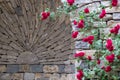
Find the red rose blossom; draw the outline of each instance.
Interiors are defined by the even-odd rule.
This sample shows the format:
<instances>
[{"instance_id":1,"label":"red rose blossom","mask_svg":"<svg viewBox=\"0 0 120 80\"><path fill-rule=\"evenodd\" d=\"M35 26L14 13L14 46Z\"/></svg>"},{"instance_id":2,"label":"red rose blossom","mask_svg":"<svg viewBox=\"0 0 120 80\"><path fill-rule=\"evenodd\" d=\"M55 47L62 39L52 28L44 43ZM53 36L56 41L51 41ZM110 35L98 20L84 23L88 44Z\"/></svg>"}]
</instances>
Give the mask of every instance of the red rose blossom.
<instances>
[{"instance_id":1,"label":"red rose blossom","mask_svg":"<svg viewBox=\"0 0 120 80\"><path fill-rule=\"evenodd\" d=\"M105 17L106 13L105 9L102 9L102 11L99 16L99 18L101 18Z\"/></svg>"},{"instance_id":2,"label":"red rose blossom","mask_svg":"<svg viewBox=\"0 0 120 80\"><path fill-rule=\"evenodd\" d=\"M92 45L93 41L88 41L88 43Z\"/></svg>"},{"instance_id":3,"label":"red rose blossom","mask_svg":"<svg viewBox=\"0 0 120 80\"><path fill-rule=\"evenodd\" d=\"M72 31L72 38L76 38L78 34L78 31L74 31L73 33Z\"/></svg>"},{"instance_id":4,"label":"red rose blossom","mask_svg":"<svg viewBox=\"0 0 120 80\"><path fill-rule=\"evenodd\" d=\"M84 13L89 13L89 9L87 8L85 8L84 11Z\"/></svg>"},{"instance_id":5,"label":"red rose blossom","mask_svg":"<svg viewBox=\"0 0 120 80\"><path fill-rule=\"evenodd\" d=\"M117 59L119 59L120 61L120 55L117 55Z\"/></svg>"},{"instance_id":6,"label":"red rose blossom","mask_svg":"<svg viewBox=\"0 0 120 80\"><path fill-rule=\"evenodd\" d=\"M117 25L111 29L110 32L116 35L117 35L120 29L120 25Z\"/></svg>"},{"instance_id":7,"label":"red rose blossom","mask_svg":"<svg viewBox=\"0 0 120 80\"><path fill-rule=\"evenodd\" d=\"M118 4L118 0L112 0L112 6L117 6Z\"/></svg>"},{"instance_id":8,"label":"red rose blossom","mask_svg":"<svg viewBox=\"0 0 120 80\"><path fill-rule=\"evenodd\" d=\"M89 36L82 39L83 42L89 42L87 43L92 44L94 39L94 36L92 35Z\"/></svg>"},{"instance_id":9,"label":"red rose blossom","mask_svg":"<svg viewBox=\"0 0 120 80\"><path fill-rule=\"evenodd\" d=\"M93 35L89 35L91 36L88 36L88 39L91 40L89 41L94 40L94 36Z\"/></svg>"},{"instance_id":10,"label":"red rose blossom","mask_svg":"<svg viewBox=\"0 0 120 80\"><path fill-rule=\"evenodd\" d=\"M115 55L113 54L108 55L106 56L106 60L110 63L112 63L114 61L115 57Z\"/></svg>"},{"instance_id":11,"label":"red rose blossom","mask_svg":"<svg viewBox=\"0 0 120 80\"><path fill-rule=\"evenodd\" d=\"M113 51L114 49L114 47L111 39L107 39L106 42L106 47L109 51Z\"/></svg>"},{"instance_id":12,"label":"red rose blossom","mask_svg":"<svg viewBox=\"0 0 120 80\"><path fill-rule=\"evenodd\" d=\"M80 28L84 28L84 20L80 20L77 27Z\"/></svg>"},{"instance_id":13,"label":"red rose blossom","mask_svg":"<svg viewBox=\"0 0 120 80\"><path fill-rule=\"evenodd\" d=\"M47 16L50 16L50 12L47 12Z\"/></svg>"},{"instance_id":14,"label":"red rose blossom","mask_svg":"<svg viewBox=\"0 0 120 80\"><path fill-rule=\"evenodd\" d=\"M107 66L106 68L105 66L105 71L108 72L110 72L112 70L111 66Z\"/></svg>"},{"instance_id":15,"label":"red rose blossom","mask_svg":"<svg viewBox=\"0 0 120 80\"><path fill-rule=\"evenodd\" d=\"M100 64L101 62L99 58L97 61L97 64Z\"/></svg>"},{"instance_id":16,"label":"red rose blossom","mask_svg":"<svg viewBox=\"0 0 120 80\"><path fill-rule=\"evenodd\" d=\"M77 25L77 21L75 19L73 22L74 25Z\"/></svg>"},{"instance_id":17,"label":"red rose blossom","mask_svg":"<svg viewBox=\"0 0 120 80\"><path fill-rule=\"evenodd\" d=\"M76 76L78 80L82 80L82 78L84 75L83 71L82 70L78 70L78 72Z\"/></svg>"},{"instance_id":18,"label":"red rose blossom","mask_svg":"<svg viewBox=\"0 0 120 80\"><path fill-rule=\"evenodd\" d=\"M43 20L47 19L50 15L50 12L42 12L41 15L41 19Z\"/></svg>"},{"instance_id":19,"label":"red rose blossom","mask_svg":"<svg viewBox=\"0 0 120 80\"><path fill-rule=\"evenodd\" d=\"M74 0L67 0L67 3L70 5L74 5L72 4L76 1Z\"/></svg>"},{"instance_id":20,"label":"red rose blossom","mask_svg":"<svg viewBox=\"0 0 120 80\"><path fill-rule=\"evenodd\" d=\"M73 56L78 57L83 57L85 54L86 53L82 51L77 53Z\"/></svg>"},{"instance_id":21,"label":"red rose blossom","mask_svg":"<svg viewBox=\"0 0 120 80\"><path fill-rule=\"evenodd\" d=\"M89 56L86 58L90 61L93 59L91 58L93 57Z\"/></svg>"}]
</instances>

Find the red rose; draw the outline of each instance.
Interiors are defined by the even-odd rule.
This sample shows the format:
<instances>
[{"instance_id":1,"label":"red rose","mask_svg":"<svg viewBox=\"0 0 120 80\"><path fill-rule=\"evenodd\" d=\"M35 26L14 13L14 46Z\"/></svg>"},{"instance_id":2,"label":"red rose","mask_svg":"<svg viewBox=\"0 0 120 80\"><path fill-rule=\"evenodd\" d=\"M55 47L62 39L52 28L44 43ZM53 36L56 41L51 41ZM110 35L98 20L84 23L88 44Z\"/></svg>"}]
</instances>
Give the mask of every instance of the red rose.
<instances>
[{"instance_id":1,"label":"red rose","mask_svg":"<svg viewBox=\"0 0 120 80\"><path fill-rule=\"evenodd\" d=\"M110 63L112 63L114 61L115 57L115 55L113 54L108 55L106 56L106 60Z\"/></svg>"},{"instance_id":2,"label":"red rose","mask_svg":"<svg viewBox=\"0 0 120 80\"><path fill-rule=\"evenodd\" d=\"M92 35L89 36L85 38L83 38L83 41L86 42L94 40L94 36Z\"/></svg>"},{"instance_id":3,"label":"red rose","mask_svg":"<svg viewBox=\"0 0 120 80\"><path fill-rule=\"evenodd\" d=\"M106 47L109 51L113 51L114 49L114 47L111 39L107 39L106 42Z\"/></svg>"},{"instance_id":4,"label":"red rose","mask_svg":"<svg viewBox=\"0 0 120 80\"><path fill-rule=\"evenodd\" d=\"M86 53L82 51L77 53L73 56L78 57L83 57L85 54Z\"/></svg>"},{"instance_id":5,"label":"red rose","mask_svg":"<svg viewBox=\"0 0 120 80\"><path fill-rule=\"evenodd\" d=\"M67 0L67 3L70 5L74 5L72 4L76 1L74 0Z\"/></svg>"},{"instance_id":6,"label":"red rose","mask_svg":"<svg viewBox=\"0 0 120 80\"><path fill-rule=\"evenodd\" d=\"M108 46L111 46L113 44L111 39L107 39L106 41Z\"/></svg>"},{"instance_id":7,"label":"red rose","mask_svg":"<svg viewBox=\"0 0 120 80\"><path fill-rule=\"evenodd\" d=\"M83 23L84 23L84 20L79 20Z\"/></svg>"},{"instance_id":8,"label":"red rose","mask_svg":"<svg viewBox=\"0 0 120 80\"><path fill-rule=\"evenodd\" d=\"M89 35L91 36L88 36L88 39L91 40L89 41L94 40L94 36L93 35Z\"/></svg>"},{"instance_id":9,"label":"red rose","mask_svg":"<svg viewBox=\"0 0 120 80\"><path fill-rule=\"evenodd\" d=\"M85 8L84 11L84 13L89 13L89 9L87 8Z\"/></svg>"},{"instance_id":10,"label":"red rose","mask_svg":"<svg viewBox=\"0 0 120 80\"><path fill-rule=\"evenodd\" d=\"M73 22L74 25L77 25L77 21L75 19Z\"/></svg>"},{"instance_id":11,"label":"red rose","mask_svg":"<svg viewBox=\"0 0 120 80\"><path fill-rule=\"evenodd\" d=\"M89 41L88 37L86 37L81 40L84 42L88 42Z\"/></svg>"},{"instance_id":12,"label":"red rose","mask_svg":"<svg viewBox=\"0 0 120 80\"><path fill-rule=\"evenodd\" d=\"M93 57L89 56L86 58L90 61L93 59L91 58Z\"/></svg>"},{"instance_id":13,"label":"red rose","mask_svg":"<svg viewBox=\"0 0 120 80\"><path fill-rule=\"evenodd\" d=\"M102 11L99 16L99 18L103 18L106 14L106 13L105 9L102 9Z\"/></svg>"},{"instance_id":14,"label":"red rose","mask_svg":"<svg viewBox=\"0 0 120 80\"><path fill-rule=\"evenodd\" d=\"M84 28L84 20L80 20L77 27L80 28Z\"/></svg>"},{"instance_id":15,"label":"red rose","mask_svg":"<svg viewBox=\"0 0 120 80\"><path fill-rule=\"evenodd\" d=\"M101 62L99 58L97 61L97 64L100 64Z\"/></svg>"},{"instance_id":16,"label":"red rose","mask_svg":"<svg viewBox=\"0 0 120 80\"><path fill-rule=\"evenodd\" d=\"M82 78L84 75L83 71L82 70L78 70L78 72L76 76L78 80L82 80Z\"/></svg>"},{"instance_id":17,"label":"red rose","mask_svg":"<svg viewBox=\"0 0 120 80\"><path fill-rule=\"evenodd\" d=\"M44 20L46 19L50 16L50 12L42 12L41 15L42 18L40 19Z\"/></svg>"},{"instance_id":18,"label":"red rose","mask_svg":"<svg viewBox=\"0 0 120 80\"><path fill-rule=\"evenodd\" d=\"M111 29L110 32L116 35L117 35L120 29L120 25L117 25Z\"/></svg>"},{"instance_id":19,"label":"red rose","mask_svg":"<svg viewBox=\"0 0 120 80\"><path fill-rule=\"evenodd\" d=\"M95 36L91 35L87 37L82 39L83 42L89 42L87 43L92 44L94 39L94 37Z\"/></svg>"},{"instance_id":20,"label":"red rose","mask_svg":"<svg viewBox=\"0 0 120 80\"><path fill-rule=\"evenodd\" d=\"M120 60L120 55L118 55L117 58L118 59Z\"/></svg>"},{"instance_id":21,"label":"red rose","mask_svg":"<svg viewBox=\"0 0 120 80\"><path fill-rule=\"evenodd\" d=\"M116 57L115 56L114 52L113 54L111 54L112 57Z\"/></svg>"},{"instance_id":22,"label":"red rose","mask_svg":"<svg viewBox=\"0 0 120 80\"><path fill-rule=\"evenodd\" d=\"M118 0L112 0L112 6L117 6L118 4Z\"/></svg>"},{"instance_id":23,"label":"red rose","mask_svg":"<svg viewBox=\"0 0 120 80\"><path fill-rule=\"evenodd\" d=\"M106 68L105 66L105 71L108 72L110 72L112 70L111 66L107 66Z\"/></svg>"},{"instance_id":24,"label":"red rose","mask_svg":"<svg viewBox=\"0 0 120 80\"><path fill-rule=\"evenodd\" d=\"M74 31L73 33L72 31L72 38L76 38L78 34L78 31Z\"/></svg>"}]
</instances>

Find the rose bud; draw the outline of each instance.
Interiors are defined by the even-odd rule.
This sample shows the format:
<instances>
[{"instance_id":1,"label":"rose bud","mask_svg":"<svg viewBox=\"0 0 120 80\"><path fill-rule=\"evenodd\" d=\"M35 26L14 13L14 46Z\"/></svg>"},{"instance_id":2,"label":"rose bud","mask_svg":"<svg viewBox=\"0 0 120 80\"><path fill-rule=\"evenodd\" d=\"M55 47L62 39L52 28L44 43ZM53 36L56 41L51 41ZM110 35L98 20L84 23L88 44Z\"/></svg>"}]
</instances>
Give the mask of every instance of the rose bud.
<instances>
[{"instance_id":1,"label":"rose bud","mask_svg":"<svg viewBox=\"0 0 120 80\"><path fill-rule=\"evenodd\" d=\"M89 9L87 8L85 8L84 11L84 13L89 13Z\"/></svg>"},{"instance_id":2,"label":"rose bud","mask_svg":"<svg viewBox=\"0 0 120 80\"><path fill-rule=\"evenodd\" d=\"M72 38L76 38L78 34L78 31L74 31L73 33L72 31Z\"/></svg>"}]
</instances>

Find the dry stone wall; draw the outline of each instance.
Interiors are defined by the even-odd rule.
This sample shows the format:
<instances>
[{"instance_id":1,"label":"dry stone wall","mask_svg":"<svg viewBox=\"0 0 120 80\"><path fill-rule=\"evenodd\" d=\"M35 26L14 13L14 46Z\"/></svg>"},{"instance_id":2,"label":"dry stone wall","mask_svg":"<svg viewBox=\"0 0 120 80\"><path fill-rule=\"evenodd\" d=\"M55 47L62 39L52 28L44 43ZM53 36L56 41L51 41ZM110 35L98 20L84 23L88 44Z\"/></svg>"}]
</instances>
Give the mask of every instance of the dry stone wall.
<instances>
[{"instance_id":1,"label":"dry stone wall","mask_svg":"<svg viewBox=\"0 0 120 80\"><path fill-rule=\"evenodd\" d=\"M54 20L50 18L46 20L42 21L40 17L40 13L46 9L46 8L50 8L52 10L50 11L55 11L56 7L57 7L61 4L60 0L49 0L51 1L43 0L0 0L0 11L1 9L0 16L0 64L51 64L49 63L54 64L64 64L64 61L67 61L72 53L71 42L72 42L71 37L71 30L69 17L66 16L61 14L61 17L58 17L54 19Z\"/></svg>"},{"instance_id":2,"label":"dry stone wall","mask_svg":"<svg viewBox=\"0 0 120 80\"><path fill-rule=\"evenodd\" d=\"M74 74L74 71L75 68L73 62L71 61L73 52L73 47L71 47L71 46L73 42L71 38L71 32L72 28L70 26L70 18L65 15L61 14L61 16L60 17L56 17L54 20L50 18L44 21L40 20L40 18L39 14L47 8L50 8L51 11L55 11L56 7L57 7L61 4L60 0L9 0L0 0L0 80L69 80L67 79L72 80L74 79L74 77L70 75Z\"/></svg>"},{"instance_id":3,"label":"dry stone wall","mask_svg":"<svg viewBox=\"0 0 120 80\"><path fill-rule=\"evenodd\" d=\"M72 40L71 37L71 28L69 24L69 18L64 15L61 16L63 17L57 17L57 20L53 20L49 19L45 21L41 21L39 20L37 15L41 13L44 9L48 7L52 9L54 11L56 7L60 5L60 0L8 0L0 0L0 80L75 80L75 74L74 76L75 71L75 67L72 54L73 52L78 51L84 49L87 53L92 55L95 51L93 50L89 50L89 44L85 43L80 40L80 39L85 36L80 34L78 38L76 40ZM120 23L120 7L116 8L112 8L111 11L108 7L107 10L107 15L105 19L105 24L107 24L107 28L101 28L101 29L100 33L105 32L103 33L107 33L107 29L108 31L110 27L113 27L116 23ZM91 7L91 10L97 8L100 4L104 4L105 6L109 6L110 1L108 0L76 0L76 4L80 5L86 3L90 3L94 1L96 1L97 2L87 5L87 6ZM80 65L84 68L88 66L84 64L86 63L84 63ZM95 27L97 27L97 22L95 22ZM118 75L120 75L120 71L118 71ZM120 0L119 1L119 6L120 4ZM84 5L83 8L85 7Z\"/></svg>"},{"instance_id":4,"label":"dry stone wall","mask_svg":"<svg viewBox=\"0 0 120 80\"><path fill-rule=\"evenodd\" d=\"M42 65L36 64L38 65L0 65L0 70L2 73L0 75L0 80L74 80L74 74L73 76L74 72L74 68L75 69L74 65L69 65L59 64L53 65L54 64L44 65L40 64Z\"/></svg>"}]
</instances>

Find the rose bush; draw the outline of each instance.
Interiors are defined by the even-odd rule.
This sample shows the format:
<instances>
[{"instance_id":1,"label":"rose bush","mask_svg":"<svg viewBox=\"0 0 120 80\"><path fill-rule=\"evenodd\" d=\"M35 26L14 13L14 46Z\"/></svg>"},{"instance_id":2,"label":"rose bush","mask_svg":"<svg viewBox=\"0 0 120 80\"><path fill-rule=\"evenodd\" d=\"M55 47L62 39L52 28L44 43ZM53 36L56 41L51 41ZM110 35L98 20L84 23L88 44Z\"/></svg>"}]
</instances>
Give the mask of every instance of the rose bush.
<instances>
[{"instance_id":1,"label":"rose bush","mask_svg":"<svg viewBox=\"0 0 120 80\"><path fill-rule=\"evenodd\" d=\"M100 21L104 22L104 18L106 15L106 8L104 5L100 5L100 9L99 10L97 9L93 11L90 11L88 7L84 8L84 9L79 11L79 16L72 21L72 24L77 28L80 30L74 31L72 33L72 38L77 38L79 33L84 33L85 35L85 37L81 40L84 42L88 43L90 47L90 49L95 50L96 50L96 53L92 56L94 56L94 58L91 56L85 56L86 53L82 51L79 52L74 54L75 59L79 62L83 60L86 60L87 62L86 64L90 65L89 69L82 69L79 65L77 68L77 73L76 78L79 80L84 80L91 79L97 76L98 80L118 80L118 76L116 75L114 75L114 73L116 69L120 69L120 32L120 24L115 24L117 25L110 29L110 34L106 35L107 34L102 34L102 39L100 36L99 38L99 33L100 29L101 28L97 27L97 29L94 29L94 22L96 21ZM80 8L79 6L74 4L75 2L75 0L66 0L63 5L63 6L58 8L57 12L55 12L56 14L63 13L68 14L77 9ZM41 19L44 20L48 18L49 16L51 17L54 12L51 12L50 14L49 10L47 11L43 11L41 14ZM111 4L109 4L113 7L117 7L118 5L118 0L111 0ZM101 24L97 26L105 26L107 26L102 24ZM86 33L87 32L89 33Z\"/></svg>"}]
</instances>

